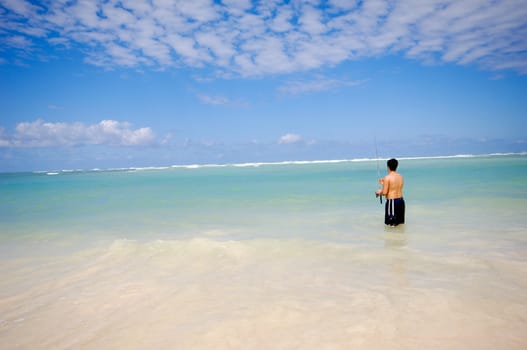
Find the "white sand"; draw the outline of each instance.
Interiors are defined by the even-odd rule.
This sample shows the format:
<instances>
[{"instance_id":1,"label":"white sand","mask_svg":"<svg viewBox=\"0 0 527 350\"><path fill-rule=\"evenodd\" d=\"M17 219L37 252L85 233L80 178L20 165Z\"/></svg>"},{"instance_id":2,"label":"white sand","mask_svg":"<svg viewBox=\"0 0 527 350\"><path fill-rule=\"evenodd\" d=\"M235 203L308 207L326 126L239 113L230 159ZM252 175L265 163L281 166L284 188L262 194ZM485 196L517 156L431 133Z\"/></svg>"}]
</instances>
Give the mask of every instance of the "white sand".
<instances>
[{"instance_id":1,"label":"white sand","mask_svg":"<svg viewBox=\"0 0 527 350\"><path fill-rule=\"evenodd\" d=\"M527 260L496 254L487 256L422 252L407 248L404 234L388 232L382 236L385 242L377 247L368 247L300 240L255 240L222 242L208 239L145 242L118 240L106 247L53 258L13 259L0 266L0 349L98 349L455 349L527 349L527 307Z\"/></svg>"}]
</instances>

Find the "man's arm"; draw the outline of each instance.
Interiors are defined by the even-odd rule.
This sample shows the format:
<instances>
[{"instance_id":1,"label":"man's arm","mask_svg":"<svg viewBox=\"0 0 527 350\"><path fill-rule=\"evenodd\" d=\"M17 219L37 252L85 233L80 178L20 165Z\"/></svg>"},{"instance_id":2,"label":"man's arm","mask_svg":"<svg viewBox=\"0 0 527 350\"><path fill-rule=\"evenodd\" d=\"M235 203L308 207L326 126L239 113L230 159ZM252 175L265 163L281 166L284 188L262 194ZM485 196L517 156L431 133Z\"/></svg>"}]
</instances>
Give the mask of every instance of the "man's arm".
<instances>
[{"instance_id":1,"label":"man's arm","mask_svg":"<svg viewBox=\"0 0 527 350\"><path fill-rule=\"evenodd\" d=\"M376 195L379 196L385 196L388 194L389 188L389 180L388 176L385 176L385 177L379 180L379 182L382 186L382 188L376 191Z\"/></svg>"},{"instance_id":2,"label":"man's arm","mask_svg":"<svg viewBox=\"0 0 527 350\"><path fill-rule=\"evenodd\" d=\"M388 175L384 177L383 182L383 186L381 191L381 195L386 196L389 192L390 183L390 179Z\"/></svg>"}]
</instances>

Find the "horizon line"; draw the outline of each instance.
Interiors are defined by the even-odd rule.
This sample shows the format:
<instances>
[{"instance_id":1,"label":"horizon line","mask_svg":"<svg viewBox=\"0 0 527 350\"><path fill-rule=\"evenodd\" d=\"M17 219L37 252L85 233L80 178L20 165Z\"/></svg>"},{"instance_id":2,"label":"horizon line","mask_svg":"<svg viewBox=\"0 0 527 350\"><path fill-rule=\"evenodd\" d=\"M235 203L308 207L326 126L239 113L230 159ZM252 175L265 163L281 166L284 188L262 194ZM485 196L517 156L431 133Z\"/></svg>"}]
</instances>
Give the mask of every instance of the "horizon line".
<instances>
[{"instance_id":1,"label":"horizon line","mask_svg":"<svg viewBox=\"0 0 527 350\"><path fill-rule=\"evenodd\" d=\"M60 170L54 169L46 170L26 171L0 172L0 174L27 173L50 175L56 175L72 173L95 172L131 172L157 170L182 169L221 168L219 167L254 167L280 165L299 165L326 164L349 163L383 161L390 159L385 157L379 158L362 158L340 159L316 160L295 160L268 162L256 162L228 163L180 164L165 166L130 167L110 168L73 169L64 169ZM494 153L476 154L460 154L450 155L394 157L400 160L416 160L439 159L473 158L492 157L515 156L523 156L527 155L527 151L519 152Z\"/></svg>"}]
</instances>

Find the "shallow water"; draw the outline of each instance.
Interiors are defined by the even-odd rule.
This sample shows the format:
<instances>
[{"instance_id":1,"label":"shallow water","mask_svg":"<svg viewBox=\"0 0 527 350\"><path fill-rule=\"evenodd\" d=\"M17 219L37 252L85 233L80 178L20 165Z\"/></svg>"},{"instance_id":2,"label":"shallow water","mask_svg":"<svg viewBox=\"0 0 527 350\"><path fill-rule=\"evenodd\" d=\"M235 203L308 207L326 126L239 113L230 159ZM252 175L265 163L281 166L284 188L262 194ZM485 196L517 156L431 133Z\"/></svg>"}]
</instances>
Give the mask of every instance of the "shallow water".
<instances>
[{"instance_id":1,"label":"shallow water","mask_svg":"<svg viewBox=\"0 0 527 350\"><path fill-rule=\"evenodd\" d=\"M393 229L383 227L383 208L372 194L377 187L375 162L267 165L239 167L174 168L134 171L70 172L0 175L0 274L0 349L141 349L164 348L189 349L445 349L526 349L527 313L527 217L526 155L490 157L400 160L400 171L406 178L407 224Z\"/></svg>"}]
</instances>

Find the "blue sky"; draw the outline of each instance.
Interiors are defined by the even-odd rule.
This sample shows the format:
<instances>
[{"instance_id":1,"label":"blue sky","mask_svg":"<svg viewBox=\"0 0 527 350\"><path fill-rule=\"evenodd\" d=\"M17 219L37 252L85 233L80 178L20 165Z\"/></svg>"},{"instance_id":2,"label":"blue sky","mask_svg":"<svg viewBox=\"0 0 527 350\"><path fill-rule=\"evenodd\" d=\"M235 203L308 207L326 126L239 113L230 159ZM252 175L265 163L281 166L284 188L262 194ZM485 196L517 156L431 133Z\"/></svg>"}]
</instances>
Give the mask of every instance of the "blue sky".
<instances>
[{"instance_id":1,"label":"blue sky","mask_svg":"<svg viewBox=\"0 0 527 350\"><path fill-rule=\"evenodd\" d=\"M158 166L180 164L362 158L375 156L375 139L381 157L390 157L527 151L527 1L371 0L284 1L212 0L174 1L162 0L46 1L0 0L0 171Z\"/></svg>"}]
</instances>

